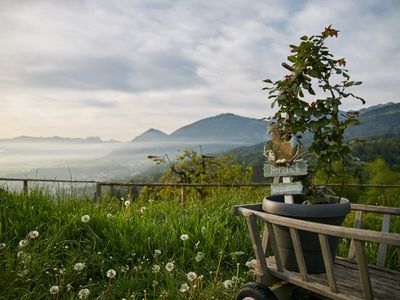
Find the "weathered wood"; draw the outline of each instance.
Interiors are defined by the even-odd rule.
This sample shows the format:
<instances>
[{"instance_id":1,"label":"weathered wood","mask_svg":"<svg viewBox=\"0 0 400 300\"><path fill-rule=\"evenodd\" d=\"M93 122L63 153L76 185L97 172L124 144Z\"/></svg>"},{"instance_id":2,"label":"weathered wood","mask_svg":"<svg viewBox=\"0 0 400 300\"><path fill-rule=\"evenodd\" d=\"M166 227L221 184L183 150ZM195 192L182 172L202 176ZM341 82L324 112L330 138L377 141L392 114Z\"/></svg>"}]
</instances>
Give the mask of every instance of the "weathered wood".
<instances>
[{"instance_id":1,"label":"weathered wood","mask_svg":"<svg viewBox=\"0 0 400 300\"><path fill-rule=\"evenodd\" d=\"M299 273L286 271L282 272L278 272L274 257L267 257L267 263L270 274L278 278L311 291L321 296L327 297L331 299L364 299L363 290L357 265L353 262L337 257L337 261L334 265L334 272L336 279L338 290L337 294L329 289L326 274L309 274L307 283L303 281ZM372 271L375 266L371 266L371 281L375 299L380 299L384 300L389 299L400 299L400 272L392 271L392 276L386 276L388 270L376 268Z\"/></svg>"},{"instance_id":2,"label":"weathered wood","mask_svg":"<svg viewBox=\"0 0 400 300\"><path fill-rule=\"evenodd\" d=\"M264 177L274 177L278 176L282 177L295 176L299 176L306 175L307 173L307 163L304 161L300 161L298 162L294 162L287 166L276 166L269 164L264 164Z\"/></svg>"},{"instance_id":3,"label":"weathered wood","mask_svg":"<svg viewBox=\"0 0 400 300\"><path fill-rule=\"evenodd\" d=\"M267 265L265 259L265 253L263 250L262 241L261 243L260 235L259 231L257 227L256 218L254 215L249 215L251 216L246 217L246 221L247 225L250 235L250 237L255 255L258 263L260 264L260 271L258 275L257 273L258 279L258 281L266 285L268 284L269 278L268 270Z\"/></svg>"},{"instance_id":4,"label":"weathered wood","mask_svg":"<svg viewBox=\"0 0 400 300\"><path fill-rule=\"evenodd\" d=\"M324 262L325 270L327 275L328 281L329 286L331 290L332 291L336 293L338 292L335 277L333 263L327 235L320 234L318 235Z\"/></svg>"},{"instance_id":5,"label":"weathered wood","mask_svg":"<svg viewBox=\"0 0 400 300\"><path fill-rule=\"evenodd\" d=\"M261 203L257 203L255 204L237 205L233 206L231 210L231 213L236 216L241 214L239 210L241 208L243 208L252 211L263 211Z\"/></svg>"},{"instance_id":6,"label":"weathered wood","mask_svg":"<svg viewBox=\"0 0 400 300\"><path fill-rule=\"evenodd\" d=\"M284 202L286 203L293 204L294 202L293 197L290 192L286 192L284 196ZM282 180L283 180L283 184L288 184L292 182L292 178L290 177L283 177ZM271 185L271 187L271 192L273 189Z\"/></svg>"},{"instance_id":7,"label":"weathered wood","mask_svg":"<svg viewBox=\"0 0 400 300\"><path fill-rule=\"evenodd\" d=\"M385 262L387 250L387 244L385 243L380 243L379 245L377 261L377 266L385 267ZM390 223L391 215L389 214L384 214L382 224L382 232L389 232L390 230Z\"/></svg>"},{"instance_id":8,"label":"weathered wood","mask_svg":"<svg viewBox=\"0 0 400 300\"><path fill-rule=\"evenodd\" d=\"M28 180L23 180L23 192L26 194L28 194Z\"/></svg>"},{"instance_id":9,"label":"weathered wood","mask_svg":"<svg viewBox=\"0 0 400 300\"><path fill-rule=\"evenodd\" d=\"M267 253L269 245L269 233L268 228L266 223L264 223L264 229L262 239L262 245L263 251L267 256Z\"/></svg>"},{"instance_id":10,"label":"weathered wood","mask_svg":"<svg viewBox=\"0 0 400 300\"><path fill-rule=\"evenodd\" d=\"M186 186L182 186L181 189L181 205L183 208L186 202L187 196L187 191Z\"/></svg>"},{"instance_id":11,"label":"weathered wood","mask_svg":"<svg viewBox=\"0 0 400 300\"><path fill-rule=\"evenodd\" d=\"M102 185L99 181L98 183L97 181L96 186L95 199L98 200L100 200L102 196Z\"/></svg>"},{"instance_id":12,"label":"weathered wood","mask_svg":"<svg viewBox=\"0 0 400 300\"><path fill-rule=\"evenodd\" d=\"M290 233L295 253L297 264L300 271L301 276L304 281L308 281L308 274L305 262L298 232L295 228L290 228Z\"/></svg>"},{"instance_id":13,"label":"weathered wood","mask_svg":"<svg viewBox=\"0 0 400 300\"><path fill-rule=\"evenodd\" d=\"M266 222L269 233L270 242L271 246L275 259L278 271L284 271L284 267L283 264L279 250L277 243L272 223Z\"/></svg>"},{"instance_id":14,"label":"weathered wood","mask_svg":"<svg viewBox=\"0 0 400 300\"><path fill-rule=\"evenodd\" d=\"M243 215L254 214L260 219L273 224L296 228L302 230L334 236L357 239L365 241L382 242L393 245L400 246L400 234L392 233L385 233L368 230L343 227L334 225L330 225L306 221L274 215L266 213L267 212L252 211L242 207L238 211Z\"/></svg>"},{"instance_id":15,"label":"weathered wood","mask_svg":"<svg viewBox=\"0 0 400 300\"><path fill-rule=\"evenodd\" d=\"M283 183L271 184L271 194L274 195L291 195L302 194L303 190L303 186L302 186L301 182L285 182Z\"/></svg>"},{"instance_id":16,"label":"weathered wood","mask_svg":"<svg viewBox=\"0 0 400 300\"><path fill-rule=\"evenodd\" d=\"M355 238L354 243L356 254L356 258L360 273L361 281L363 288L363 290L364 298L368 300L373 299L373 292L371 284L370 276L369 276L367 260L365 256L364 249L364 241L356 240Z\"/></svg>"},{"instance_id":17,"label":"weathered wood","mask_svg":"<svg viewBox=\"0 0 400 300\"><path fill-rule=\"evenodd\" d=\"M377 206L360 204L351 204L351 209L354 210L360 211L377 213L395 215L400 215L400 208L392 207Z\"/></svg>"},{"instance_id":18,"label":"weathered wood","mask_svg":"<svg viewBox=\"0 0 400 300\"><path fill-rule=\"evenodd\" d=\"M363 213L364 212L360 210L356 212L356 215L354 223L354 228L360 229L361 228ZM348 257L350 259L354 259L355 257L355 251L354 242L352 238L350 245Z\"/></svg>"}]
</instances>

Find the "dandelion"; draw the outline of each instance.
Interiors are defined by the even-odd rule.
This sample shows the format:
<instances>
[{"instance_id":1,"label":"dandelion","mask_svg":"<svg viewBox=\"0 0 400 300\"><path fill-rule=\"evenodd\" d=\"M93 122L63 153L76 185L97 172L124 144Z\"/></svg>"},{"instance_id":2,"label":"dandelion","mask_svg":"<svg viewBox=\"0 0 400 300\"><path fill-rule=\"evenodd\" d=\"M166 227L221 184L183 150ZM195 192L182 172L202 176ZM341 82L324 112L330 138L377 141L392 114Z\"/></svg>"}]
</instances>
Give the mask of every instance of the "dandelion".
<instances>
[{"instance_id":1,"label":"dandelion","mask_svg":"<svg viewBox=\"0 0 400 300\"><path fill-rule=\"evenodd\" d=\"M68 292L71 292L73 290L73 286L69 283L69 285L68 283L66 287Z\"/></svg>"},{"instance_id":2,"label":"dandelion","mask_svg":"<svg viewBox=\"0 0 400 300\"><path fill-rule=\"evenodd\" d=\"M126 207L129 207L131 204L132 203L128 200L127 199L124 203L125 208Z\"/></svg>"},{"instance_id":3,"label":"dandelion","mask_svg":"<svg viewBox=\"0 0 400 300\"><path fill-rule=\"evenodd\" d=\"M174 264L173 262L169 262L165 265L165 269L169 272L171 272L174 268Z\"/></svg>"},{"instance_id":4,"label":"dandelion","mask_svg":"<svg viewBox=\"0 0 400 300\"><path fill-rule=\"evenodd\" d=\"M145 212L146 208L147 207L141 207L139 210L140 214L143 214Z\"/></svg>"},{"instance_id":5,"label":"dandelion","mask_svg":"<svg viewBox=\"0 0 400 300\"><path fill-rule=\"evenodd\" d=\"M35 230L34 231L30 231L28 235L28 236L30 239L34 239L38 237L39 236L39 232Z\"/></svg>"},{"instance_id":6,"label":"dandelion","mask_svg":"<svg viewBox=\"0 0 400 300\"><path fill-rule=\"evenodd\" d=\"M232 289L233 285L233 281L228 279L229 280L226 280L222 283L224 288L230 290L228 289Z\"/></svg>"},{"instance_id":7,"label":"dandelion","mask_svg":"<svg viewBox=\"0 0 400 300\"><path fill-rule=\"evenodd\" d=\"M194 281L197 277L197 274L194 272L189 272L188 274L187 272L187 276L186 274L188 280L190 281Z\"/></svg>"},{"instance_id":8,"label":"dandelion","mask_svg":"<svg viewBox=\"0 0 400 300\"><path fill-rule=\"evenodd\" d=\"M161 254L161 250L157 249L154 251L154 256L157 256Z\"/></svg>"},{"instance_id":9,"label":"dandelion","mask_svg":"<svg viewBox=\"0 0 400 300\"><path fill-rule=\"evenodd\" d=\"M84 215L81 217L81 221L84 223L88 223L90 220L90 216L88 215Z\"/></svg>"},{"instance_id":10,"label":"dandelion","mask_svg":"<svg viewBox=\"0 0 400 300\"><path fill-rule=\"evenodd\" d=\"M7 246L6 243L0 243L0 250L4 250L6 247Z\"/></svg>"},{"instance_id":11,"label":"dandelion","mask_svg":"<svg viewBox=\"0 0 400 300\"><path fill-rule=\"evenodd\" d=\"M200 251L201 252L198 252L195 258L195 261L198 262L199 262L204 259L205 255L205 253Z\"/></svg>"},{"instance_id":12,"label":"dandelion","mask_svg":"<svg viewBox=\"0 0 400 300\"><path fill-rule=\"evenodd\" d=\"M74 270L77 271L81 271L86 267L85 263L83 263L79 262L78 264L77 262L74 266Z\"/></svg>"},{"instance_id":13,"label":"dandelion","mask_svg":"<svg viewBox=\"0 0 400 300\"><path fill-rule=\"evenodd\" d=\"M107 219L108 217L109 219L112 218L112 214L110 213L108 213L107 215Z\"/></svg>"},{"instance_id":14,"label":"dandelion","mask_svg":"<svg viewBox=\"0 0 400 300\"><path fill-rule=\"evenodd\" d=\"M106 274L107 277L111 279L114 278L115 278L116 274L117 274L115 270L113 269L109 269Z\"/></svg>"},{"instance_id":15,"label":"dandelion","mask_svg":"<svg viewBox=\"0 0 400 300\"><path fill-rule=\"evenodd\" d=\"M28 245L29 244L29 240L25 239L22 239L19 243L19 245L20 247L24 247Z\"/></svg>"},{"instance_id":16,"label":"dandelion","mask_svg":"<svg viewBox=\"0 0 400 300\"><path fill-rule=\"evenodd\" d=\"M78 292L78 298L81 299L87 299L90 294L90 290L86 288L82 289Z\"/></svg>"},{"instance_id":17,"label":"dandelion","mask_svg":"<svg viewBox=\"0 0 400 300\"><path fill-rule=\"evenodd\" d=\"M59 286L55 285L56 286L51 286L50 290L49 288L49 292L51 295L55 295L59 293Z\"/></svg>"},{"instance_id":18,"label":"dandelion","mask_svg":"<svg viewBox=\"0 0 400 300\"><path fill-rule=\"evenodd\" d=\"M182 284L180 289L178 290L183 293L184 293L189 291L189 287L188 284L184 283L185 284Z\"/></svg>"},{"instance_id":19,"label":"dandelion","mask_svg":"<svg viewBox=\"0 0 400 300\"><path fill-rule=\"evenodd\" d=\"M121 266L120 268L122 273L125 273L129 271L129 265L124 265L126 266Z\"/></svg>"},{"instance_id":20,"label":"dandelion","mask_svg":"<svg viewBox=\"0 0 400 300\"><path fill-rule=\"evenodd\" d=\"M160 270L160 266L158 265L153 265L152 269L153 273L158 273Z\"/></svg>"},{"instance_id":21,"label":"dandelion","mask_svg":"<svg viewBox=\"0 0 400 300\"><path fill-rule=\"evenodd\" d=\"M189 238L188 234L182 234L180 237L181 240L184 241L188 240Z\"/></svg>"}]
</instances>

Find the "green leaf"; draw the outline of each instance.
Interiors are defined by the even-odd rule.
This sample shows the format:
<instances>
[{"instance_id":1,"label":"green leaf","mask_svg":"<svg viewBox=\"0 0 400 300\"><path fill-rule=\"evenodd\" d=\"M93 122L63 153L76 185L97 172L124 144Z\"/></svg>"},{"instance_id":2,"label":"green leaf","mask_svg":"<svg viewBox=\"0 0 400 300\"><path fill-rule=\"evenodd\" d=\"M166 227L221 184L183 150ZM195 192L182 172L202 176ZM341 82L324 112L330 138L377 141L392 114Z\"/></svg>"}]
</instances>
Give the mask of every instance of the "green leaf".
<instances>
[{"instance_id":1,"label":"green leaf","mask_svg":"<svg viewBox=\"0 0 400 300\"><path fill-rule=\"evenodd\" d=\"M273 81L270 79L267 79L263 80L263 82L273 84Z\"/></svg>"},{"instance_id":2,"label":"green leaf","mask_svg":"<svg viewBox=\"0 0 400 300\"><path fill-rule=\"evenodd\" d=\"M308 36L306 35L305 35L300 38L300 39L304 41L307 41L308 40Z\"/></svg>"}]
</instances>

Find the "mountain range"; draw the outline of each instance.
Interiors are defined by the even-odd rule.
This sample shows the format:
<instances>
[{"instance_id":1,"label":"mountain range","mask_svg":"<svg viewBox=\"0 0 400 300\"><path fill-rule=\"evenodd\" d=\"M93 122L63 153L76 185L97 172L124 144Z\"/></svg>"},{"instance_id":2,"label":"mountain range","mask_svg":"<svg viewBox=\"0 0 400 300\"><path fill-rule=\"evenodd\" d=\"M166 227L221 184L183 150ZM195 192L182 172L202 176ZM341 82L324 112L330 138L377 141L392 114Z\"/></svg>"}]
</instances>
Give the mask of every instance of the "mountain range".
<instances>
[{"instance_id":1,"label":"mountain range","mask_svg":"<svg viewBox=\"0 0 400 300\"><path fill-rule=\"evenodd\" d=\"M254 156L254 160L262 160L262 146L268 138L266 131L269 122L227 113L203 119L178 129L169 135L157 129L152 128L139 135L127 143L106 143L97 137L91 137L84 139L78 139L54 137L48 138L22 137L4 140L0 140L0 164L7 161L7 150L4 145L14 144L17 151L22 151L20 155L29 155L34 150L36 154L40 148L36 146L20 148L17 144L22 141L30 142L30 145L36 145L44 141L54 144L67 142L71 144L75 141L77 145L74 153L79 153L80 149L87 154L83 158L65 161L60 155L58 159L58 167L67 165L72 170L76 168L76 173L85 173L88 178L99 178L101 172L101 178L107 178L107 174L112 174L113 178L126 178L139 172L151 164L147 159L147 155L162 155L167 154L173 159L179 150L187 148L193 148L205 154L211 154L226 153L233 150L242 161L247 161ZM389 103L361 109L359 119L362 125L350 127L345 134L348 139L358 138L367 139L383 135L400 133L400 103ZM30 169L40 168L40 165L29 164ZM103 150L95 153L91 151L101 146ZM56 176L52 170L51 175L60 178L65 176ZM45 158L48 154L42 155L41 159ZM46 151L51 151L48 147Z\"/></svg>"}]
</instances>

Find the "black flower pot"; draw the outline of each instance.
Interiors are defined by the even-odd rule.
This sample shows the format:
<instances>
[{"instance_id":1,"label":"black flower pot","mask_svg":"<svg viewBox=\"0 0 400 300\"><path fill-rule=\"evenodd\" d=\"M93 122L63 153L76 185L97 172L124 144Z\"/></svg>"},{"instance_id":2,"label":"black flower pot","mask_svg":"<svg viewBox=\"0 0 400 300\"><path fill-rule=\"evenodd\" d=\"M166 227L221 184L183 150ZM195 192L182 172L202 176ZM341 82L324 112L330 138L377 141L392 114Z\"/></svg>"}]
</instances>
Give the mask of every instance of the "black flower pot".
<instances>
[{"instance_id":1,"label":"black flower pot","mask_svg":"<svg viewBox=\"0 0 400 300\"><path fill-rule=\"evenodd\" d=\"M306 205L302 203L304 200L302 195L294 196L294 204L284 203L284 196L269 196L263 199L263 210L272 214L308 221L340 226L351 209L349 200L342 198L338 201L339 197L327 196L328 204ZM314 233L299 230L299 236L306 266L308 273L313 274L325 273L325 269L319 241L318 235ZM274 229L279 250L283 259L284 267L288 270L298 272L299 270L297 263L289 229L283 226L274 225ZM337 237L328 236L328 240L333 262L335 260L336 252L339 241Z\"/></svg>"}]
</instances>

